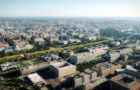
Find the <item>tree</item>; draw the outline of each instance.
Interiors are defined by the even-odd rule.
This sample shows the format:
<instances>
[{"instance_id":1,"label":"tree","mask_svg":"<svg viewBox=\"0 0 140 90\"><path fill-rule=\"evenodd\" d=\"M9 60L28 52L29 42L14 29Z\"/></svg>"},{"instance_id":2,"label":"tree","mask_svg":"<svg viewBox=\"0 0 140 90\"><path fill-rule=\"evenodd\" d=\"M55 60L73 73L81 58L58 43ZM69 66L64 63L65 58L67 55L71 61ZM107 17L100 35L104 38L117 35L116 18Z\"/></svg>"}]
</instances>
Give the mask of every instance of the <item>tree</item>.
<instances>
[{"instance_id":1,"label":"tree","mask_svg":"<svg viewBox=\"0 0 140 90\"><path fill-rule=\"evenodd\" d=\"M33 88L36 90L41 90L39 86L38 85L34 85Z\"/></svg>"},{"instance_id":2,"label":"tree","mask_svg":"<svg viewBox=\"0 0 140 90\"><path fill-rule=\"evenodd\" d=\"M86 69L91 67L97 63L95 62L97 61L93 60L89 62L84 62L76 65L78 69L78 70L83 71Z\"/></svg>"},{"instance_id":3,"label":"tree","mask_svg":"<svg viewBox=\"0 0 140 90\"><path fill-rule=\"evenodd\" d=\"M113 28L108 28L104 29L101 29L100 32L101 36L110 37L119 38L123 36L123 34L119 31Z\"/></svg>"}]
</instances>

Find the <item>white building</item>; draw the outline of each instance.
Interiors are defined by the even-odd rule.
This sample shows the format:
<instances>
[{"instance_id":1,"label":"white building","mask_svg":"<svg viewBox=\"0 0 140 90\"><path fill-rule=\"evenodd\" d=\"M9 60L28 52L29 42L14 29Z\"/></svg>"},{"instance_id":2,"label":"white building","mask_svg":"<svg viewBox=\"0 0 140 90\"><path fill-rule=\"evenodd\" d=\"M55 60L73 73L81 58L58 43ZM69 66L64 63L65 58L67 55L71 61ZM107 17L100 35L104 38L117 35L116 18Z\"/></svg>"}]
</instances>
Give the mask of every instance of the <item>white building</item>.
<instances>
[{"instance_id":1,"label":"white building","mask_svg":"<svg viewBox=\"0 0 140 90\"><path fill-rule=\"evenodd\" d=\"M30 74L27 76L33 85L40 85L44 83L45 84L46 84L45 80L38 74L36 73L32 73L34 74Z\"/></svg>"},{"instance_id":2,"label":"white building","mask_svg":"<svg viewBox=\"0 0 140 90\"><path fill-rule=\"evenodd\" d=\"M96 58L95 57L94 53L91 53L86 52L77 54L71 56L70 61L75 64L82 63L87 61L87 62L92 60Z\"/></svg>"},{"instance_id":3,"label":"white building","mask_svg":"<svg viewBox=\"0 0 140 90\"><path fill-rule=\"evenodd\" d=\"M99 46L91 47L85 47L84 50L85 51L92 53L99 52L97 51L106 50L110 48L106 45L97 45Z\"/></svg>"},{"instance_id":4,"label":"white building","mask_svg":"<svg viewBox=\"0 0 140 90\"><path fill-rule=\"evenodd\" d=\"M60 62L53 64L50 66L50 70L54 73L55 73L55 75L59 76L57 77L62 77L76 73L76 66L69 63L65 61L61 61L63 62Z\"/></svg>"},{"instance_id":5,"label":"white building","mask_svg":"<svg viewBox=\"0 0 140 90\"><path fill-rule=\"evenodd\" d=\"M32 49L33 47L33 46L28 44L28 45L15 46L15 50L19 51L22 50Z\"/></svg>"},{"instance_id":6,"label":"white building","mask_svg":"<svg viewBox=\"0 0 140 90\"><path fill-rule=\"evenodd\" d=\"M117 60L120 56L121 55L117 52L112 52L114 53L110 53L109 56L109 61L113 62Z\"/></svg>"}]
</instances>

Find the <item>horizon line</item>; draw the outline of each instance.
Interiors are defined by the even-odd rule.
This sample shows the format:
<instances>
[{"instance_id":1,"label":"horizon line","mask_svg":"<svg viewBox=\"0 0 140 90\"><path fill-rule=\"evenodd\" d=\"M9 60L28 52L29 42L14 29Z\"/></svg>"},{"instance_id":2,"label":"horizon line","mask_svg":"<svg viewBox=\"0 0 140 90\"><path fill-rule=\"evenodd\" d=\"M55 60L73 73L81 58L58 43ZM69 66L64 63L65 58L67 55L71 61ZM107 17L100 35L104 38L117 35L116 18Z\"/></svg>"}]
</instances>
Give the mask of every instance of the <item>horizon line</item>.
<instances>
[{"instance_id":1,"label":"horizon line","mask_svg":"<svg viewBox=\"0 0 140 90\"><path fill-rule=\"evenodd\" d=\"M57 18L61 17L59 18L64 17L68 18L67 17L69 18L70 17L74 17L78 18L76 17L81 18L79 17L90 18L98 17L105 18L115 18L113 17L118 18L140 18L140 16L0 16L1 17L5 18L6 17L41 17L39 18L44 17L59 17Z\"/></svg>"}]
</instances>

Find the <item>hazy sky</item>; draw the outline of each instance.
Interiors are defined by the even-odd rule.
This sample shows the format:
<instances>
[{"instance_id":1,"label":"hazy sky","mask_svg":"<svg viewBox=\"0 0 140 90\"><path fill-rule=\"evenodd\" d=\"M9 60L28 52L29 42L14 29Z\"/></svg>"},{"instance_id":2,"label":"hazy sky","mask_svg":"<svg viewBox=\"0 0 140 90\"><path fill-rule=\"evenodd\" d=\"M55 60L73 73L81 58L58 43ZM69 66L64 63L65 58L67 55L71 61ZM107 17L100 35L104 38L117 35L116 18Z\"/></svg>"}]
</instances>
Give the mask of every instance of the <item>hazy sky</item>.
<instances>
[{"instance_id":1,"label":"hazy sky","mask_svg":"<svg viewBox=\"0 0 140 90\"><path fill-rule=\"evenodd\" d=\"M0 16L86 16L111 16L116 17L114 16L123 17L140 17L140 0L0 0Z\"/></svg>"}]
</instances>

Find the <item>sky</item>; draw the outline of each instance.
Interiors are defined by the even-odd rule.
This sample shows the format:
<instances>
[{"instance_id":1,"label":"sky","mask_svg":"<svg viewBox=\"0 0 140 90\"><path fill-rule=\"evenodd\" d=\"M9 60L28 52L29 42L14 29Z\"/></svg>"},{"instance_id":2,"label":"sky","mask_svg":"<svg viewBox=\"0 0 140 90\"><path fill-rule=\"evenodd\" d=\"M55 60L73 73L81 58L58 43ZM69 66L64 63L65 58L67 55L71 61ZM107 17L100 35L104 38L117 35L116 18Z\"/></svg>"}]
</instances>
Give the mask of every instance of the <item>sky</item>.
<instances>
[{"instance_id":1,"label":"sky","mask_svg":"<svg viewBox=\"0 0 140 90\"><path fill-rule=\"evenodd\" d=\"M61 17L82 17L140 17L140 0L0 0L0 16L37 16L41 17L42 16Z\"/></svg>"}]
</instances>

